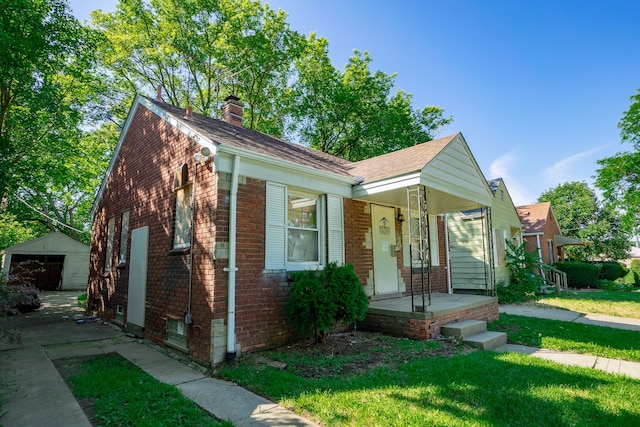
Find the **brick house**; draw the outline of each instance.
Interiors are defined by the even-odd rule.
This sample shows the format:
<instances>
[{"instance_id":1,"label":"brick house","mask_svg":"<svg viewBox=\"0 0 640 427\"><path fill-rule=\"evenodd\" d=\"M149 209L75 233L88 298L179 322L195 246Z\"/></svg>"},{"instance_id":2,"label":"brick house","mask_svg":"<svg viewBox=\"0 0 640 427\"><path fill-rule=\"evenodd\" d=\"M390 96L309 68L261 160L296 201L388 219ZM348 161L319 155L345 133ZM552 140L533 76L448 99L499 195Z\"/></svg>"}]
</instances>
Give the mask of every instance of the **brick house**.
<instances>
[{"instance_id":1,"label":"brick house","mask_svg":"<svg viewBox=\"0 0 640 427\"><path fill-rule=\"evenodd\" d=\"M217 364L240 353L284 344L297 338L282 309L289 296L289 271L320 268L328 262L353 264L367 295L373 300L398 298L421 291L446 294L450 291L450 270L455 268L448 258L447 213L491 206L493 195L463 137L459 133L371 159L354 163L242 127L242 106L235 97L226 98L221 120L206 117L150 98L136 96L92 210L93 222L90 258L89 301L100 314L157 343L182 351L201 361ZM498 317L497 300L491 298L477 313L467 308L452 319L461 320L480 314L486 321ZM427 337L440 331L431 327L430 332L412 336Z\"/></svg>"},{"instance_id":2,"label":"brick house","mask_svg":"<svg viewBox=\"0 0 640 427\"><path fill-rule=\"evenodd\" d=\"M541 203L519 206L516 209L522 223L522 234L523 238L526 242L526 250L529 252L536 252L541 259L543 263L550 265L554 263L565 259L563 247L569 245L578 245L583 244L581 240L565 236L563 236L557 221L550 202Z\"/></svg>"}]
</instances>

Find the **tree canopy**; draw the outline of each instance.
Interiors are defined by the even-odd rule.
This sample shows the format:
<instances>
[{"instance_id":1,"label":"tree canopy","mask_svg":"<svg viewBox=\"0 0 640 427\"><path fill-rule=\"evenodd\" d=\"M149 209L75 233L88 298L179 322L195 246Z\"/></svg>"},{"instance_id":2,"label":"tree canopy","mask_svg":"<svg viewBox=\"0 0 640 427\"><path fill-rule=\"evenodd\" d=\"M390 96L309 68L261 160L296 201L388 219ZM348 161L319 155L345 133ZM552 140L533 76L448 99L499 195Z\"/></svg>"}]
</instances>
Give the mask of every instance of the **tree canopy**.
<instances>
[{"instance_id":1,"label":"tree canopy","mask_svg":"<svg viewBox=\"0 0 640 427\"><path fill-rule=\"evenodd\" d=\"M282 10L276 11L256 0L187 0L177 3L172 0L120 0L114 13L93 12L93 23L109 41L101 47L99 55L117 95L114 99L114 114L122 117L136 92L155 97L156 86L163 86L165 101L183 108L189 105L197 112L214 117L219 116L222 98L229 94L239 97L245 104L245 126L278 137L284 137L350 160L359 160L431 140L437 129L451 122L440 107L429 106L419 109L412 108L412 95L398 89L393 95L395 75L370 70L371 59L368 53L355 51L342 72L334 67L328 57L328 41L313 34L306 37L291 29Z\"/></svg>"},{"instance_id":2,"label":"tree canopy","mask_svg":"<svg viewBox=\"0 0 640 427\"><path fill-rule=\"evenodd\" d=\"M599 160L598 163L601 167L597 170L595 185L602 190L605 198L620 211L623 225L626 229L637 233L640 228L640 90L630 98L631 104L629 108L623 115L618 124L622 143L631 143L633 150L620 152L613 156Z\"/></svg>"},{"instance_id":3,"label":"tree canopy","mask_svg":"<svg viewBox=\"0 0 640 427\"><path fill-rule=\"evenodd\" d=\"M573 181L561 184L552 189L546 191L538 198L538 202L550 202L563 235L578 238L587 244L583 246L569 246L565 248L566 254L572 258L582 260L611 259L615 260L628 258L629 239L622 226L614 208L609 205L603 205L598 199L594 191L584 182Z\"/></svg>"}]
</instances>

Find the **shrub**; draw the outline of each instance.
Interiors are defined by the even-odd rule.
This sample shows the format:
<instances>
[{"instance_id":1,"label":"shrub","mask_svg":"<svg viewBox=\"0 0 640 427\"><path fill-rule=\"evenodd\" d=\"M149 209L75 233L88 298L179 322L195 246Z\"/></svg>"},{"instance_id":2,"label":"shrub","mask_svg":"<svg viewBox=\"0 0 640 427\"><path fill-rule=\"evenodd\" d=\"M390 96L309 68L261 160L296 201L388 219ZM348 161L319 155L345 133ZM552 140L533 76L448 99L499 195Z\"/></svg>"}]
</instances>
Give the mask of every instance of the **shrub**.
<instances>
[{"instance_id":1,"label":"shrub","mask_svg":"<svg viewBox=\"0 0 640 427\"><path fill-rule=\"evenodd\" d=\"M84 294L79 295L77 299L77 303L79 307L84 308L88 307L87 306L87 302L88 294L86 293L82 293Z\"/></svg>"},{"instance_id":2,"label":"shrub","mask_svg":"<svg viewBox=\"0 0 640 427\"><path fill-rule=\"evenodd\" d=\"M368 306L368 301L361 284L351 265L342 266L338 267L336 263L329 263L322 271L305 271L297 272L292 275L293 282L290 291L291 295L285 306L285 310L291 322L301 333L314 336L316 342L325 342L327 332L338 322L352 323L365 317Z\"/></svg>"},{"instance_id":3,"label":"shrub","mask_svg":"<svg viewBox=\"0 0 640 427\"><path fill-rule=\"evenodd\" d=\"M554 264L555 268L566 273L567 277L568 286L575 288L586 288L595 286L600 274L601 265L586 263L584 262L571 261L567 262L559 262Z\"/></svg>"},{"instance_id":4,"label":"shrub","mask_svg":"<svg viewBox=\"0 0 640 427\"><path fill-rule=\"evenodd\" d=\"M640 286L640 276L636 271L630 270L629 271L621 280L624 283L629 284L636 287Z\"/></svg>"},{"instance_id":5,"label":"shrub","mask_svg":"<svg viewBox=\"0 0 640 427\"><path fill-rule=\"evenodd\" d=\"M37 288L32 284L33 280L33 274L37 273L38 269L21 268L27 263L22 263L20 267L22 273L3 276L0 277L0 316L13 315L22 312L32 311L40 307L40 302Z\"/></svg>"},{"instance_id":6,"label":"shrub","mask_svg":"<svg viewBox=\"0 0 640 427\"><path fill-rule=\"evenodd\" d=\"M630 291L634 289L634 286L631 284L618 282L607 280L601 279L596 282L596 287L603 290L610 291Z\"/></svg>"},{"instance_id":7,"label":"shrub","mask_svg":"<svg viewBox=\"0 0 640 427\"><path fill-rule=\"evenodd\" d=\"M526 242L519 246L507 241L506 261L510 274L511 283L507 285L501 282L497 286L497 291L499 303L511 303L528 301L536 298L536 293L540 287L545 283L543 277L539 274L539 269L543 268L540 258L533 252L526 252Z\"/></svg>"},{"instance_id":8,"label":"shrub","mask_svg":"<svg viewBox=\"0 0 640 427\"><path fill-rule=\"evenodd\" d=\"M640 259L633 259L635 260L631 260L629 269L639 274L640 274Z\"/></svg>"},{"instance_id":9,"label":"shrub","mask_svg":"<svg viewBox=\"0 0 640 427\"><path fill-rule=\"evenodd\" d=\"M614 281L619 278L624 276L626 273L626 268L619 263L614 261L604 261L606 262L599 263L601 267L599 278L605 280Z\"/></svg>"}]
</instances>

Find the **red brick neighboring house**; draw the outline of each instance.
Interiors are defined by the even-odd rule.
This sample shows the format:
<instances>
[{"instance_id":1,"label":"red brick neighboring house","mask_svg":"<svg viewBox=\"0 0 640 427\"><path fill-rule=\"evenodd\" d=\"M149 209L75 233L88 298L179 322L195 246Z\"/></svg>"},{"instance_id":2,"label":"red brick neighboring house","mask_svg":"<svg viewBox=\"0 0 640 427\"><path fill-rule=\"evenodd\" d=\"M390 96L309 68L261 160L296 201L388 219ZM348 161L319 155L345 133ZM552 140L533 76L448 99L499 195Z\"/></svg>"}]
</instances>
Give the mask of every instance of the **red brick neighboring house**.
<instances>
[{"instance_id":1,"label":"red brick neighboring house","mask_svg":"<svg viewBox=\"0 0 640 427\"><path fill-rule=\"evenodd\" d=\"M563 247L569 245L583 244L580 240L569 237L563 236L555 216L550 202L542 202L544 203L533 204L520 206L516 208L523 226L522 233L523 238L526 242L526 251L531 252L536 251L544 263L550 265L554 263L565 259Z\"/></svg>"},{"instance_id":2,"label":"red brick neighboring house","mask_svg":"<svg viewBox=\"0 0 640 427\"><path fill-rule=\"evenodd\" d=\"M184 352L197 359L216 364L239 353L283 344L297 338L282 309L289 296L289 272L301 269L317 269L329 262L353 264L366 292L371 298L389 298L408 294L417 276L424 277L427 270L431 292L447 292L449 279L448 240L443 218L446 213L491 206L492 194L461 133L364 161L354 163L242 127L242 107L237 98L228 97L220 120L192 113L159 101L137 95L93 207L89 301L100 314L153 341ZM487 318L497 318L497 303L494 310Z\"/></svg>"}]
</instances>

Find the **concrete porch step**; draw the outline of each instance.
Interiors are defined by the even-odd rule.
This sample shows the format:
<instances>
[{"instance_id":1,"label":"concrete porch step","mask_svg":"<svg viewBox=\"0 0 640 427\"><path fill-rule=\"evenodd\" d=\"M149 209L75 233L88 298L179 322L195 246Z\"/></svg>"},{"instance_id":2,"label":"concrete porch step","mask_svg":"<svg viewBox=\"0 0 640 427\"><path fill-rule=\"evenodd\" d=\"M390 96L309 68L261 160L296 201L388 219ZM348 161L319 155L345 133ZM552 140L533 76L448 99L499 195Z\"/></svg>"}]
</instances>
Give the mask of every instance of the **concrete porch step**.
<instances>
[{"instance_id":1,"label":"concrete porch step","mask_svg":"<svg viewBox=\"0 0 640 427\"><path fill-rule=\"evenodd\" d=\"M485 350L491 350L506 344L507 342L507 334L502 332L488 331L484 331L465 338L462 340L467 344L480 349Z\"/></svg>"},{"instance_id":2,"label":"concrete porch step","mask_svg":"<svg viewBox=\"0 0 640 427\"><path fill-rule=\"evenodd\" d=\"M506 344L507 340L507 333L487 331L486 322L477 320L466 320L441 326L441 335L459 337L468 345L485 350L489 350Z\"/></svg>"},{"instance_id":3,"label":"concrete porch step","mask_svg":"<svg viewBox=\"0 0 640 427\"><path fill-rule=\"evenodd\" d=\"M477 320L466 320L452 323L450 323L441 327L441 334L445 336L452 336L464 338L474 335L478 333L486 331L486 322Z\"/></svg>"}]
</instances>

